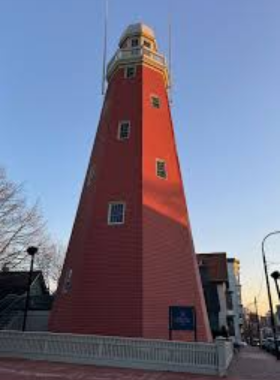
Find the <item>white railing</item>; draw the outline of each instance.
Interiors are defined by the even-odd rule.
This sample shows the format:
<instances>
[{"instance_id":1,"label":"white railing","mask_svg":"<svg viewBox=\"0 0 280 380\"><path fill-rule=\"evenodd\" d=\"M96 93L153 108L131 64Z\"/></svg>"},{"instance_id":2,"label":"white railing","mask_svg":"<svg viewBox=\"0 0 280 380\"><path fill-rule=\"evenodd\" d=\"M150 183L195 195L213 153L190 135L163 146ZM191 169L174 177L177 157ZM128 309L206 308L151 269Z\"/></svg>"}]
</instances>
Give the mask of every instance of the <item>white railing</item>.
<instances>
[{"instance_id":1,"label":"white railing","mask_svg":"<svg viewBox=\"0 0 280 380\"><path fill-rule=\"evenodd\" d=\"M217 338L215 344L216 342L218 357L219 376L223 376L225 375L233 357L234 352L233 347L233 342L222 337L218 338Z\"/></svg>"},{"instance_id":2,"label":"white railing","mask_svg":"<svg viewBox=\"0 0 280 380\"><path fill-rule=\"evenodd\" d=\"M145 47L142 47L142 54L147 57L148 57L153 60L161 64L162 65L166 65L166 62L164 56Z\"/></svg>"},{"instance_id":3,"label":"white railing","mask_svg":"<svg viewBox=\"0 0 280 380\"><path fill-rule=\"evenodd\" d=\"M107 75L110 75L116 62L126 60L132 60L136 58L145 57L164 67L166 66L166 62L164 56L147 48L143 46L139 47L127 49L119 49L115 54L111 60L109 62L107 66Z\"/></svg>"},{"instance_id":4,"label":"white railing","mask_svg":"<svg viewBox=\"0 0 280 380\"><path fill-rule=\"evenodd\" d=\"M225 365L226 369L228 368L230 364L232 359L233 359L233 343L227 341L226 343L225 341Z\"/></svg>"},{"instance_id":5,"label":"white railing","mask_svg":"<svg viewBox=\"0 0 280 380\"><path fill-rule=\"evenodd\" d=\"M165 371L183 372L224 375L232 357L232 344L223 340L215 343L191 343L160 340L154 340L87 335L62 334L38 332L28 332L0 331L0 357L9 357L45 360L72 363L134 368Z\"/></svg>"}]
</instances>

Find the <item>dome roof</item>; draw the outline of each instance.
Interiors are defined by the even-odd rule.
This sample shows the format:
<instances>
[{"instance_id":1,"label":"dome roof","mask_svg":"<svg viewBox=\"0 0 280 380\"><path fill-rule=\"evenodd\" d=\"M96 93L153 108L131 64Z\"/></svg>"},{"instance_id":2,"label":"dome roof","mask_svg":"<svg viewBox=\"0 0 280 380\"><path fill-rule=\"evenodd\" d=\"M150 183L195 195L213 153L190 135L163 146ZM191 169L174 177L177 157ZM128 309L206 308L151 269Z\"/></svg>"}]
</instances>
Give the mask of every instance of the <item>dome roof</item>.
<instances>
[{"instance_id":1,"label":"dome roof","mask_svg":"<svg viewBox=\"0 0 280 380\"><path fill-rule=\"evenodd\" d=\"M155 40L155 36L154 32L151 28L146 25L142 23L136 23L134 24L130 24L126 29L122 35L120 39L119 45L120 44L128 37L135 35L144 35L154 40Z\"/></svg>"}]
</instances>

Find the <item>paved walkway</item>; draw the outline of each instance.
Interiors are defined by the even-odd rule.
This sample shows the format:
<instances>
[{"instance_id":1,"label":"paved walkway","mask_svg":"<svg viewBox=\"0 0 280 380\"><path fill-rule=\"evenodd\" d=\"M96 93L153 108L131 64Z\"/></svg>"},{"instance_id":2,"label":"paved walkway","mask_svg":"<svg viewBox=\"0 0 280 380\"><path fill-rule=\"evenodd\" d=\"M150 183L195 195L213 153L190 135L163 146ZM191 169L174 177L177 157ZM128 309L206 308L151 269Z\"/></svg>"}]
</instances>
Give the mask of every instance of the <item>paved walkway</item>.
<instances>
[{"instance_id":1,"label":"paved walkway","mask_svg":"<svg viewBox=\"0 0 280 380\"><path fill-rule=\"evenodd\" d=\"M0 380L73 380L214 380L215 377L193 375L180 373L160 372L126 369L97 367L81 365L75 365L60 363L54 363L39 361L31 361L15 359L0 359Z\"/></svg>"},{"instance_id":2,"label":"paved walkway","mask_svg":"<svg viewBox=\"0 0 280 380\"><path fill-rule=\"evenodd\" d=\"M229 379L248 380L280 380L280 361L277 361L275 357L256 347L251 347L249 346L243 349L234 359L230 367L228 375Z\"/></svg>"},{"instance_id":3,"label":"paved walkway","mask_svg":"<svg viewBox=\"0 0 280 380\"><path fill-rule=\"evenodd\" d=\"M17 359L0 359L0 380L91 380L214 380L219 379L218 377L165 372L157 372L137 370L98 367L81 365L75 365L63 363L54 363L39 361L32 361ZM228 380L280 380L280 363L272 356L256 348L247 347L243 349L240 354L236 356L230 368Z\"/></svg>"}]
</instances>

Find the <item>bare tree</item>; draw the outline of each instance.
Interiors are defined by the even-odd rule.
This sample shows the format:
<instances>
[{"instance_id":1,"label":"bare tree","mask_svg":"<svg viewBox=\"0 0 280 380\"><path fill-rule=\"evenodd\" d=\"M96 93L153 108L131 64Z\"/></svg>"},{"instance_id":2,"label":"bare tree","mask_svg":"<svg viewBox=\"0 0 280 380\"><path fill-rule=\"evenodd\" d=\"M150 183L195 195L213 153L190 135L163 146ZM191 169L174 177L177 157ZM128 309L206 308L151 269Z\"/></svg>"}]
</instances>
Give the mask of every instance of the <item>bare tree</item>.
<instances>
[{"instance_id":1,"label":"bare tree","mask_svg":"<svg viewBox=\"0 0 280 380\"><path fill-rule=\"evenodd\" d=\"M0 167L0 264L8 266L15 267L22 263L24 259L25 251L27 246L36 240L39 241L44 229L44 223L39 211L39 208L37 203L30 207L27 204L23 191L23 186L15 184L7 178L5 170Z\"/></svg>"},{"instance_id":2,"label":"bare tree","mask_svg":"<svg viewBox=\"0 0 280 380\"><path fill-rule=\"evenodd\" d=\"M42 271L44 275L46 283L47 283L50 290L53 291L56 289L58 282L62 269L65 253L65 248L62 244L58 242L54 242L50 237L46 236L39 246L39 250L35 260L36 267Z\"/></svg>"},{"instance_id":3,"label":"bare tree","mask_svg":"<svg viewBox=\"0 0 280 380\"><path fill-rule=\"evenodd\" d=\"M0 268L5 267L11 269L27 269L29 264L28 260L26 260L26 250L29 245L38 245L39 251L36 260L37 264L37 268L42 270L48 283L56 283L60 274L63 260L64 252L62 245L53 241L47 232L45 224L37 202L29 207L25 196L23 186L15 183L8 179L5 170L0 167Z\"/></svg>"}]
</instances>

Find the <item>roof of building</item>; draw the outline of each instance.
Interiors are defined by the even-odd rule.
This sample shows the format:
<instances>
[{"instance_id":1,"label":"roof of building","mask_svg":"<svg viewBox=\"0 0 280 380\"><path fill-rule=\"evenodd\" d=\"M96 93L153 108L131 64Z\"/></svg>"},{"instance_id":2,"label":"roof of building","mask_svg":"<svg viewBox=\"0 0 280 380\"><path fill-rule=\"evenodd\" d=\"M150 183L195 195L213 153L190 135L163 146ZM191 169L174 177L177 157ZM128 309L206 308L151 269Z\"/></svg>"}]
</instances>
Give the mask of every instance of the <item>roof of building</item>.
<instances>
[{"instance_id":1,"label":"roof of building","mask_svg":"<svg viewBox=\"0 0 280 380\"><path fill-rule=\"evenodd\" d=\"M149 27L143 23L137 23L133 24L130 24L125 30L121 36L119 44L123 44L122 43L127 37L137 35L144 35L152 39L155 39L155 34L153 30Z\"/></svg>"},{"instance_id":2,"label":"roof of building","mask_svg":"<svg viewBox=\"0 0 280 380\"><path fill-rule=\"evenodd\" d=\"M227 262L227 258L226 253L213 253L203 254L199 253L201 254L197 254L197 257L199 265L203 265L207 267L208 276L210 281L221 282L227 282L228 280Z\"/></svg>"},{"instance_id":3,"label":"roof of building","mask_svg":"<svg viewBox=\"0 0 280 380\"><path fill-rule=\"evenodd\" d=\"M28 285L29 271L2 271L0 274L0 299L4 298L7 294L15 294L19 295L24 294L26 290ZM37 278L39 279L42 289L42 293L48 293L48 292L43 276L42 271L34 271L32 275L32 282Z\"/></svg>"},{"instance_id":4,"label":"roof of building","mask_svg":"<svg viewBox=\"0 0 280 380\"><path fill-rule=\"evenodd\" d=\"M239 259L233 258L229 258L228 257L227 262L231 263L235 263L240 264L240 263Z\"/></svg>"}]
</instances>

